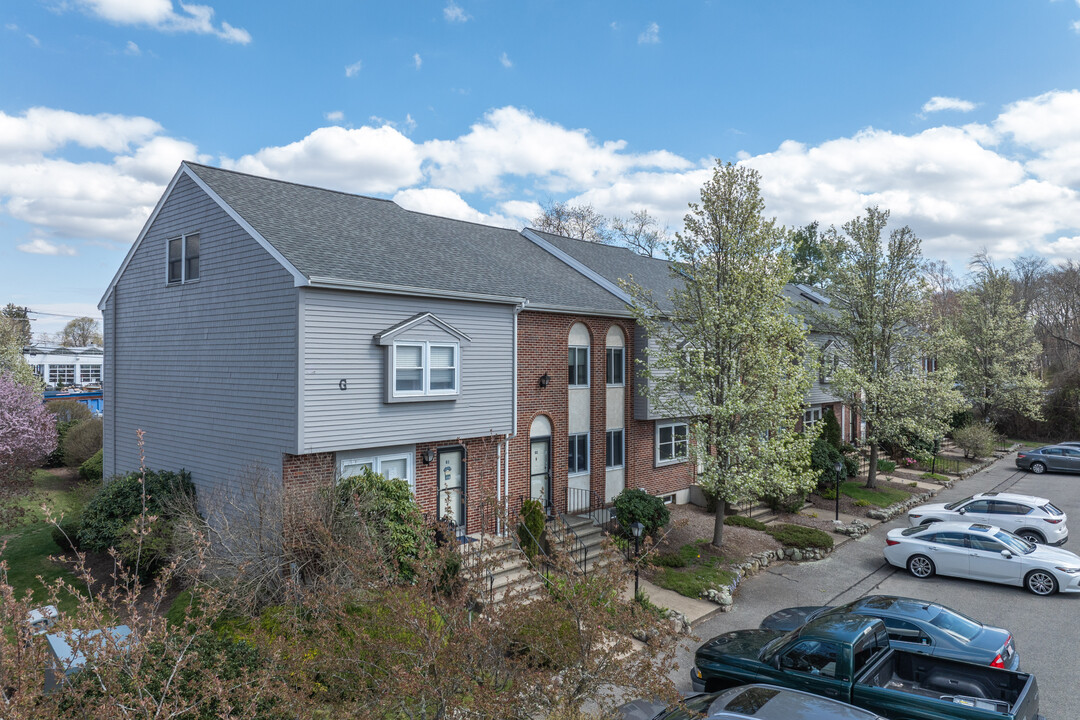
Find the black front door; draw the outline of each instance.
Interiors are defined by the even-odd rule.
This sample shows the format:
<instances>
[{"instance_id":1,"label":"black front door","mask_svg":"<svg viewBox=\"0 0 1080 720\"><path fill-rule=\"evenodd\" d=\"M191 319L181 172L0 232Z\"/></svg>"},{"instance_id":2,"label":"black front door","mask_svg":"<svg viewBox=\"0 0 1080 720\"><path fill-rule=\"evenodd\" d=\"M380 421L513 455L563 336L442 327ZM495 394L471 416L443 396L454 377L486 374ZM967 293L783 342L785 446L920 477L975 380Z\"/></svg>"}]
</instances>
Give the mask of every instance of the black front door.
<instances>
[{"instance_id":1,"label":"black front door","mask_svg":"<svg viewBox=\"0 0 1080 720\"><path fill-rule=\"evenodd\" d=\"M530 487L530 498L541 502L545 509L552 507L551 486L551 445L550 438L533 438L531 442Z\"/></svg>"}]
</instances>

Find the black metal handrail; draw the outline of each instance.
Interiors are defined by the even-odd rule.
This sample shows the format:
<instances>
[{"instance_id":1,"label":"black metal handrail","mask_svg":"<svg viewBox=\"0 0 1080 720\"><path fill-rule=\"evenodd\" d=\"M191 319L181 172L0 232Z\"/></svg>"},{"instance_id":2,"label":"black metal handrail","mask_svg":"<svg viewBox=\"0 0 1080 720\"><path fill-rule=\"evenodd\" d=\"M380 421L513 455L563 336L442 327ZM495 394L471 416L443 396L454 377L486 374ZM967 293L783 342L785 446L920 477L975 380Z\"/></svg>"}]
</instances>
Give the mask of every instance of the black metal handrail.
<instances>
[{"instance_id":1,"label":"black metal handrail","mask_svg":"<svg viewBox=\"0 0 1080 720\"><path fill-rule=\"evenodd\" d=\"M562 542L568 546L567 554L583 574L587 575L588 548L580 538L576 531L570 526L565 517L560 515L556 517L554 521L556 539Z\"/></svg>"},{"instance_id":2,"label":"black metal handrail","mask_svg":"<svg viewBox=\"0 0 1080 720\"><path fill-rule=\"evenodd\" d=\"M590 488L567 488L567 515L589 516L593 522L609 533L614 530L614 514L612 506L604 502L603 494Z\"/></svg>"}]
</instances>

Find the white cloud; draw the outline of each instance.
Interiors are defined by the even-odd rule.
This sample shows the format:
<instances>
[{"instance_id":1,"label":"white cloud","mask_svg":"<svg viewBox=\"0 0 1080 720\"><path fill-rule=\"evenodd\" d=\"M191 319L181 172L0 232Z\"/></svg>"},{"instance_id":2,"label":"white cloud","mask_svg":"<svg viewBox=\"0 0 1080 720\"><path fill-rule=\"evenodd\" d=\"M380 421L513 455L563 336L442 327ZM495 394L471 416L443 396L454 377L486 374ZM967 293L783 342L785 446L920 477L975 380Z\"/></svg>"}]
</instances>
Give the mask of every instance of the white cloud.
<instances>
[{"instance_id":1,"label":"white cloud","mask_svg":"<svg viewBox=\"0 0 1080 720\"><path fill-rule=\"evenodd\" d=\"M451 190L439 188L410 188L394 194L393 200L406 209L424 213L495 226L520 229L521 226L515 218L509 218L496 214L485 214L473 208L459 195Z\"/></svg>"},{"instance_id":2,"label":"white cloud","mask_svg":"<svg viewBox=\"0 0 1080 720\"><path fill-rule=\"evenodd\" d=\"M413 58L413 62L416 70L420 70L423 62L421 57L418 53L414 53Z\"/></svg>"},{"instance_id":3,"label":"white cloud","mask_svg":"<svg viewBox=\"0 0 1080 720\"><path fill-rule=\"evenodd\" d=\"M157 122L144 117L107 114L87 115L48 108L36 107L28 110L21 116L11 116L0 111L0 158L33 156L39 153L50 152L71 143L90 149L99 149L116 153L126 151L131 145L144 142L161 131L161 126Z\"/></svg>"},{"instance_id":4,"label":"white cloud","mask_svg":"<svg viewBox=\"0 0 1080 720\"><path fill-rule=\"evenodd\" d=\"M660 43L660 35L659 37L660 26L655 22L651 22L638 37L638 44L656 44Z\"/></svg>"},{"instance_id":5,"label":"white cloud","mask_svg":"<svg viewBox=\"0 0 1080 720\"><path fill-rule=\"evenodd\" d=\"M508 69L513 67L513 63L508 56L508 54L504 51L501 55L499 59L500 62L503 67Z\"/></svg>"},{"instance_id":6,"label":"white cloud","mask_svg":"<svg viewBox=\"0 0 1080 720\"><path fill-rule=\"evenodd\" d=\"M976 103L958 98L952 97L934 96L922 106L922 113L929 113L943 111L947 111L970 112L976 108Z\"/></svg>"},{"instance_id":7,"label":"white cloud","mask_svg":"<svg viewBox=\"0 0 1080 720\"><path fill-rule=\"evenodd\" d=\"M125 49L125 54L136 56L141 55L141 50L138 45L134 42L129 40L126 44Z\"/></svg>"},{"instance_id":8,"label":"white cloud","mask_svg":"<svg viewBox=\"0 0 1080 720\"><path fill-rule=\"evenodd\" d=\"M43 237L33 237L29 242L17 245L17 249L25 253L55 256L65 255L72 256L77 254L76 250L72 247L67 245L51 242Z\"/></svg>"},{"instance_id":9,"label":"white cloud","mask_svg":"<svg viewBox=\"0 0 1080 720\"><path fill-rule=\"evenodd\" d=\"M443 11L444 18L447 22L458 23L464 23L471 17L453 0L449 0Z\"/></svg>"},{"instance_id":10,"label":"white cloud","mask_svg":"<svg viewBox=\"0 0 1080 720\"><path fill-rule=\"evenodd\" d=\"M356 76L360 72L362 68L362 61L357 61L345 67L345 76L349 78Z\"/></svg>"},{"instance_id":11,"label":"white cloud","mask_svg":"<svg viewBox=\"0 0 1080 720\"><path fill-rule=\"evenodd\" d=\"M331 122L341 122L345 119L345 115L343 111L337 110L335 111L329 111L324 114L325 119Z\"/></svg>"},{"instance_id":12,"label":"white cloud","mask_svg":"<svg viewBox=\"0 0 1080 720\"><path fill-rule=\"evenodd\" d=\"M1075 32L1079 34L1080 34L1080 21L1073 21L1070 25L1071 29Z\"/></svg>"},{"instance_id":13,"label":"white cloud","mask_svg":"<svg viewBox=\"0 0 1080 720\"><path fill-rule=\"evenodd\" d=\"M213 22L214 9L206 5L179 3L180 12L175 7L172 0L76 0L77 4L89 13L109 22L122 25L141 25L167 32L189 32L212 35L228 42L248 45L252 39L249 32L223 21L216 27Z\"/></svg>"}]
</instances>

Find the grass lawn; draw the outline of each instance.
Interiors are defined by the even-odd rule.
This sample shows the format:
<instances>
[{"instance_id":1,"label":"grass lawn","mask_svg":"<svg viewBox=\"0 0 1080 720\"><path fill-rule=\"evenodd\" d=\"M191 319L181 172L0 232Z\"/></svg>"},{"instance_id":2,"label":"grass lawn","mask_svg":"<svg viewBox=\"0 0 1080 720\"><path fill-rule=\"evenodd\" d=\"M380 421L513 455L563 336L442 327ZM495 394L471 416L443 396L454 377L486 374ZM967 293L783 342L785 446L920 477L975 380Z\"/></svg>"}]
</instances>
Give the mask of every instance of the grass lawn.
<instances>
[{"instance_id":1,"label":"grass lawn","mask_svg":"<svg viewBox=\"0 0 1080 720\"><path fill-rule=\"evenodd\" d=\"M876 488L872 489L866 488L862 481L847 481L841 485L841 492L857 502L861 500L879 507L885 507L909 499L911 493L896 489L888 488Z\"/></svg>"},{"instance_id":2,"label":"grass lawn","mask_svg":"<svg viewBox=\"0 0 1080 720\"><path fill-rule=\"evenodd\" d=\"M61 551L51 538L51 526L47 525L40 507L44 502L51 507L53 515L58 517L61 511L67 516L80 510L88 494L88 489L47 470L38 470L33 477L33 494L16 502L28 510L15 527L9 528L3 534L7 544L2 556L8 563L8 581L19 598L29 589L33 591L35 603L47 601L47 593L38 576L49 582L62 578L78 586L75 576L63 566L48 559L53 555L60 555ZM71 609L68 605L71 601L65 598L61 603L61 610Z\"/></svg>"},{"instance_id":3,"label":"grass lawn","mask_svg":"<svg viewBox=\"0 0 1080 720\"><path fill-rule=\"evenodd\" d=\"M1012 444L1019 443L1023 446L1027 448L1036 448L1044 446L1050 443L1048 443L1008 438L1005 443Z\"/></svg>"},{"instance_id":4,"label":"grass lawn","mask_svg":"<svg viewBox=\"0 0 1080 720\"><path fill-rule=\"evenodd\" d=\"M650 581L661 587L691 598L700 598L702 592L710 588L717 589L731 583L734 575L720 567L726 562L725 558L709 551L706 547L708 540L702 539L682 546L677 552L657 555L653 560L654 570Z\"/></svg>"}]
</instances>

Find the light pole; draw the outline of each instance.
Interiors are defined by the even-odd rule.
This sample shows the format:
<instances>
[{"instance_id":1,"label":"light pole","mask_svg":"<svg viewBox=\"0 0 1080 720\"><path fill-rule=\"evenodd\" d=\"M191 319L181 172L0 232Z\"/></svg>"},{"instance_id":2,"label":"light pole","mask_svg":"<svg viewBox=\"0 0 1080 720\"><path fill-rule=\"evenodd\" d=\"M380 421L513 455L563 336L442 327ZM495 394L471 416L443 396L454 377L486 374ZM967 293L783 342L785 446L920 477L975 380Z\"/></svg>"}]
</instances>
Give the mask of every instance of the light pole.
<instances>
[{"instance_id":1,"label":"light pole","mask_svg":"<svg viewBox=\"0 0 1080 720\"><path fill-rule=\"evenodd\" d=\"M834 470L836 479L835 496L835 520L839 521L840 490L844 471L844 464L838 461L834 465Z\"/></svg>"},{"instance_id":2,"label":"light pole","mask_svg":"<svg viewBox=\"0 0 1080 720\"><path fill-rule=\"evenodd\" d=\"M638 557L640 549L640 539L645 527L639 522L635 522L631 524L631 529L635 542L634 566L635 570L635 600L638 596L639 590L639 570Z\"/></svg>"}]
</instances>

